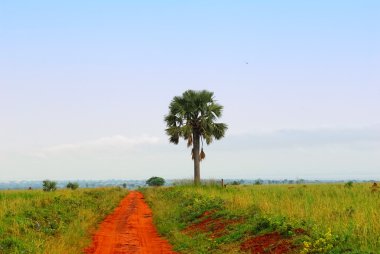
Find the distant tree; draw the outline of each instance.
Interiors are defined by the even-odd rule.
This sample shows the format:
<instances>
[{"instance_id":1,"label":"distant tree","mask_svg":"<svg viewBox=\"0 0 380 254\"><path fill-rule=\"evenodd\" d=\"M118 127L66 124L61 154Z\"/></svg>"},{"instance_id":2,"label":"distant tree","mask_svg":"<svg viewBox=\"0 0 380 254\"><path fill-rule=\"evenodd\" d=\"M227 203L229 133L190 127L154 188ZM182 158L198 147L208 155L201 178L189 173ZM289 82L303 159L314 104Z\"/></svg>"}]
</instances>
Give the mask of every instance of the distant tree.
<instances>
[{"instance_id":1,"label":"distant tree","mask_svg":"<svg viewBox=\"0 0 380 254\"><path fill-rule=\"evenodd\" d=\"M70 182L65 186L69 189L76 190L78 187L79 189L79 184L76 182Z\"/></svg>"},{"instance_id":2,"label":"distant tree","mask_svg":"<svg viewBox=\"0 0 380 254\"><path fill-rule=\"evenodd\" d=\"M127 188L127 184L125 183L123 183L122 186L123 188Z\"/></svg>"},{"instance_id":3,"label":"distant tree","mask_svg":"<svg viewBox=\"0 0 380 254\"><path fill-rule=\"evenodd\" d=\"M161 186L165 184L165 180L163 178L159 177L153 177L149 178L146 182L147 185L152 186Z\"/></svg>"},{"instance_id":4,"label":"distant tree","mask_svg":"<svg viewBox=\"0 0 380 254\"><path fill-rule=\"evenodd\" d=\"M215 123L216 120L222 116L223 106L216 103L213 92L205 90L200 91L188 90L180 96L175 96L169 106L169 113L164 117L167 125L166 132L171 143L178 144L180 137L187 141L187 145L188 147L192 146L192 158L194 161L194 184L200 184L200 161L206 157L203 148L203 139L208 146L214 139L218 140L223 138L227 129L227 125L223 123Z\"/></svg>"},{"instance_id":5,"label":"distant tree","mask_svg":"<svg viewBox=\"0 0 380 254\"><path fill-rule=\"evenodd\" d=\"M58 188L56 187L57 183L55 181L45 180L43 182L43 191L49 192L50 191L54 191Z\"/></svg>"},{"instance_id":6,"label":"distant tree","mask_svg":"<svg viewBox=\"0 0 380 254\"><path fill-rule=\"evenodd\" d=\"M352 188L353 186L353 181L349 181L345 183L344 186L344 187L348 188Z\"/></svg>"},{"instance_id":7,"label":"distant tree","mask_svg":"<svg viewBox=\"0 0 380 254\"><path fill-rule=\"evenodd\" d=\"M260 179L256 179L258 180L255 180L255 185L261 185L265 182L264 181Z\"/></svg>"},{"instance_id":8,"label":"distant tree","mask_svg":"<svg viewBox=\"0 0 380 254\"><path fill-rule=\"evenodd\" d=\"M296 184L304 184L306 181L303 179L297 179L296 182Z\"/></svg>"},{"instance_id":9,"label":"distant tree","mask_svg":"<svg viewBox=\"0 0 380 254\"><path fill-rule=\"evenodd\" d=\"M233 180L235 181L231 182L231 185L240 185L240 181Z\"/></svg>"}]
</instances>

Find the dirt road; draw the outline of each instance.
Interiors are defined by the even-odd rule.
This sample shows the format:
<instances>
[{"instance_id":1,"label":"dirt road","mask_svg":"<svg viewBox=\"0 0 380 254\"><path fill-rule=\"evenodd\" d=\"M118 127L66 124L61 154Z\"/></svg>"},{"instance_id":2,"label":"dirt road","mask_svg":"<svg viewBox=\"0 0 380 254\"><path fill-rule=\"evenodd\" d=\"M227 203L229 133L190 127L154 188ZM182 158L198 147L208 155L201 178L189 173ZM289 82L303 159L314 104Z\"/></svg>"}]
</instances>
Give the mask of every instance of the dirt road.
<instances>
[{"instance_id":1,"label":"dirt road","mask_svg":"<svg viewBox=\"0 0 380 254\"><path fill-rule=\"evenodd\" d=\"M92 245L83 251L87 254L130 254L134 253L143 254L173 254L175 253L169 243L164 239L159 236L152 222L152 212L144 200L143 196L140 192L132 191L121 202L114 212L107 217L101 224L94 236Z\"/></svg>"}]
</instances>

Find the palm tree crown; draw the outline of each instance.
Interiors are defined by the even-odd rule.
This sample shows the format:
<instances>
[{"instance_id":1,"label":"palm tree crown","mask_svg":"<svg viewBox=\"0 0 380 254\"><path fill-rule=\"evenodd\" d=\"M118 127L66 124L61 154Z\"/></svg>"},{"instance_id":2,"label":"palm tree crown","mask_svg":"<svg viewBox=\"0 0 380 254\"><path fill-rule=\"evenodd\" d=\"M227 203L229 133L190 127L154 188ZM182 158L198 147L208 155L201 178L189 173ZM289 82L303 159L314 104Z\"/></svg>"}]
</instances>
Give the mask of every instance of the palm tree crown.
<instances>
[{"instance_id":1,"label":"palm tree crown","mask_svg":"<svg viewBox=\"0 0 380 254\"><path fill-rule=\"evenodd\" d=\"M213 92L205 90L199 91L187 90L180 96L175 96L169 106L169 114L164 117L167 125L166 132L168 134L170 143L178 144L180 137L187 141L188 148L193 145L192 153L192 157L194 160L195 171L199 171L199 161L205 158L205 154L203 150L203 140L209 145L214 139L218 140L223 138L227 129L227 125L223 123L218 123L214 122L222 115L223 106L215 102ZM202 148L199 154L199 141L202 141ZM200 179L196 179L197 177L195 172L195 182L199 182ZM196 162L198 165L198 169L196 169Z\"/></svg>"}]
</instances>

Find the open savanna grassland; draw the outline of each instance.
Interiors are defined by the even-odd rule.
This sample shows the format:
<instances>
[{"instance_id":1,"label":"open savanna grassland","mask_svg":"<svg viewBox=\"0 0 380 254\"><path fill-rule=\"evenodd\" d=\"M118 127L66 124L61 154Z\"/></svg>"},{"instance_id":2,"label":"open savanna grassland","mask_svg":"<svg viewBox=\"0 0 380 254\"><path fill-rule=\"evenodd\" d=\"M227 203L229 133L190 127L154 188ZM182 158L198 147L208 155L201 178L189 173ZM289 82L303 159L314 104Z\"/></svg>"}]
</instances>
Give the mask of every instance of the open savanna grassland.
<instances>
[{"instance_id":1,"label":"open savanna grassland","mask_svg":"<svg viewBox=\"0 0 380 254\"><path fill-rule=\"evenodd\" d=\"M179 186L164 188L150 188L143 190L147 200L152 208L155 222L161 234L167 237L177 250L183 253L303 253L380 253L380 192L375 188L371 188L371 184L359 184L347 185L341 184L291 185L249 185L234 186L230 185L224 188L215 185L193 186Z\"/></svg>"},{"instance_id":2,"label":"open savanna grassland","mask_svg":"<svg viewBox=\"0 0 380 254\"><path fill-rule=\"evenodd\" d=\"M94 189L60 190L52 192L44 192L40 190L15 191L11 190L7 191L0 191L0 254L21 253L26 254L30 253L53 254L82 253L83 248L87 246L91 241L91 233L93 233L98 223L117 206L121 199L127 194L126 190L119 188L98 188Z\"/></svg>"}]
</instances>

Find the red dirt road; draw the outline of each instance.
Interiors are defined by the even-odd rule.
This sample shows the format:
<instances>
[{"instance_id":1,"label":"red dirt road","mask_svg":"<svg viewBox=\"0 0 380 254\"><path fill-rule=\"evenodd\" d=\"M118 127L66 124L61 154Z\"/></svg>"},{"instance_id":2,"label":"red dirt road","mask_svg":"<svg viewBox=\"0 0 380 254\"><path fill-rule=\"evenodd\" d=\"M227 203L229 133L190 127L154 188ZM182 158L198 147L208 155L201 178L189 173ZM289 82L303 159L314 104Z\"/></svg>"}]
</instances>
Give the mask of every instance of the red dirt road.
<instances>
[{"instance_id":1,"label":"red dirt road","mask_svg":"<svg viewBox=\"0 0 380 254\"><path fill-rule=\"evenodd\" d=\"M106 219L101 224L98 230L93 237L93 241L92 245L83 251L87 254L130 254L134 253L143 254L173 254L175 253L169 243L164 239L159 236L153 224L152 217L152 212L144 200L143 194L132 190L121 202L112 214L108 215Z\"/></svg>"}]
</instances>

